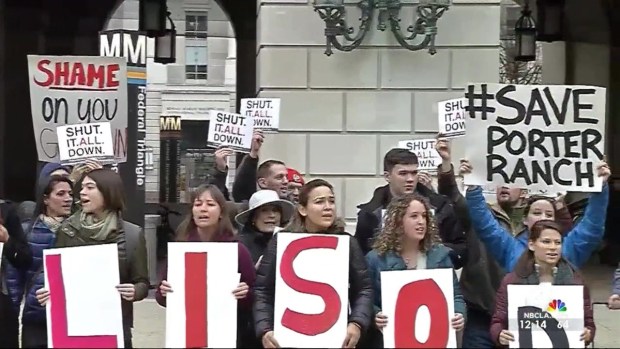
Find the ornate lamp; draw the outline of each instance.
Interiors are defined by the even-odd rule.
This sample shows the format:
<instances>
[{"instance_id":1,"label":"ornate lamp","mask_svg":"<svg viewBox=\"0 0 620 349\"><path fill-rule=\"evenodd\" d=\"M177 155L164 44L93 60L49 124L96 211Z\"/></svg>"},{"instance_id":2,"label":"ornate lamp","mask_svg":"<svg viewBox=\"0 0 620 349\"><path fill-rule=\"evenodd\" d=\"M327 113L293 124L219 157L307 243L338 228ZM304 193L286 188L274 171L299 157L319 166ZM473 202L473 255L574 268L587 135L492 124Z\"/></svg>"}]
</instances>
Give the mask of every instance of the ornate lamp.
<instances>
[{"instance_id":1,"label":"ornate lamp","mask_svg":"<svg viewBox=\"0 0 620 349\"><path fill-rule=\"evenodd\" d=\"M451 0L421 0L416 10L417 16L413 24L407 27L407 34L403 34L400 25L401 20L399 16L402 6L401 0L362 0L357 3L357 7L361 10L360 25L356 34L354 28L349 26L346 21L346 12L344 0L314 0L314 9L325 23L326 50L325 54L329 56L333 54L332 47L345 52L351 51L360 46L369 28L375 9L379 10L377 29L383 31L389 26L395 38L402 47L412 51L416 51L428 48L428 52L432 55L436 53L435 40L437 33L437 21L451 5ZM345 42L339 41L339 37L343 37ZM418 40L418 36L422 36L422 40Z\"/></svg>"},{"instance_id":2,"label":"ornate lamp","mask_svg":"<svg viewBox=\"0 0 620 349\"><path fill-rule=\"evenodd\" d=\"M542 41L550 42L562 40L564 35L564 8L565 0L537 0L537 23L538 21L537 40Z\"/></svg>"},{"instance_id":3,"label":"ornate lamp","mask_svg":"<svg viewBox=\"0 0 620 349\"><path fill-rule=\"evenodd\" d=\"M148 37L158 37L166 28L166 19L167 9L166 0L139 0L139 31L145 32Z\"/></svg>"},{"instance_id":4,"label":"ornate lamp","mask_svg":"<svg viewBox=\"0 0 620 349\"><path fill-rule=\"evenodd\" d=\"M535 20L531 17L531 11L529 8L529 1L526 1L521 17L517 21L515 25L515 61L526 62L536 60L536 38L537 32Z\"/></svg>"},{"instance_id":5,"label":"ornate lamp","mask_svg":"<svg viewBox=\"0 0 620 349\"><path fill-rule=\"evenodd\" d=\"M170 17L171 13L167 12L166 16L171 26L171 29L164 29L161 36L155 37L155 43L154 62L165 64L176 63L176 29L173 21Z\"/></svg>"}]
</instances>

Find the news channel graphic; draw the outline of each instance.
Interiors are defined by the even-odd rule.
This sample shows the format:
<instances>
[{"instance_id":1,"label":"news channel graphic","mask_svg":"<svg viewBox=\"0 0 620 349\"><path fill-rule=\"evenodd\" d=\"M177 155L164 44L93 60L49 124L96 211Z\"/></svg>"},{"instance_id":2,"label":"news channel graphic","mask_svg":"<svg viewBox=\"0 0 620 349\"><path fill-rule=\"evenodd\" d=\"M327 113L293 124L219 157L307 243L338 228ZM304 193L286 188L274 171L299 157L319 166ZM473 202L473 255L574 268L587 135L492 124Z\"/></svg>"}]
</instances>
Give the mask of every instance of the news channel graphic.
<instances>
[{"instance_id":1,"label":"news channel graphic","mask_svg":"<svg viewBox=\"0 0 620 349\"><path fill-rule=\"evenodd\" d=\"M560 298L550 299L546 307L543 308L535 306L522 306L518 307L517 318L513 316L509 318L509 329L517 329L520 331L543 331L547 332L556 331L583 331L584 327L584 321L583 317L575 317L575 312L569 312L570 308L569 304Z\"/></svg>"}]
</instances>

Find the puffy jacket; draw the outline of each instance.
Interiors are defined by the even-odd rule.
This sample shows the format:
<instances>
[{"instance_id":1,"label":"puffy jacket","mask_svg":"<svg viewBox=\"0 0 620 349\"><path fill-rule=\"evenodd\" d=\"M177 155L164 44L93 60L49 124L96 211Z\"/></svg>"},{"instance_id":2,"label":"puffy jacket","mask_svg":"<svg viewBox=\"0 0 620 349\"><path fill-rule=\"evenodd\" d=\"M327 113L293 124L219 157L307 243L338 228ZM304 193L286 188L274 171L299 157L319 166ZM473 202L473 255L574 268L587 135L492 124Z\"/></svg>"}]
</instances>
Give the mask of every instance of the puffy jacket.
<instances>
[{"instance_id":1,"label":"puffy jacket","mask_svg":"<svg viewBox=\"0 0 620 349\"><path fill-rule=\"evenodd\" d=\"M529 233L526 229L514 237L499 224L489 209L482 192L482 187L469 188L466 194L472 225L481 240L486 246L488 250L504 269L508 272L512 271L516 263L522 254L527 248ZM590 197L583 218L565 235L562 246L562 254L567 261L578 268L582 267L588 260L601 242L603 237L609 196L608 184L604 183L601 193L593 193Z\"/></svg>"},{"instance_id":2,"label":"puffy jacket","mask_svg":"<svg viewBox=\"0 0 620 349\"><path fill-rule=\"evenodd\" d=\"M10 238L8 242L4 244L1 257L3 262L0 265L0 294L8 295L15 310L18 314L23 294L23 283L24 271L29 269L32 262L32 253L28 245L26 237L23 231L22 225L16 211L15 204L9 201L0 200L0 222L7 230Z\"/></svg>"},{"instance_id":3,"label":"puffy jacket","mask_svg":"<svg viewBox=\"0 0 620 349\"><path fill-rule=\"evenodd\" d=\"M373 295L372 282L369 276L364 256L356 240L351 237L350 241L349 272L349 295L350 311L348 322L354 322L362 328L362 333L368 328L373 318ZM276 233L270 242L259 266L254 292L255 298L253 309L256 335L259 339L266 333L274 329L274 312L276 269L277 249L277 241L280 233ZM350 235L345 232L334 232L335 235Z\"/></svg>"},{"instance_id":4,"label":"puffy jacket","mask_svg":"<svg viewBox=\"0 0 620 349\"><path fill-rule=\"evenodd\" d=\"M374 306L375 314L381 310L381 271L388 271L407 270L407 266L401 257L396 253L391 251L383 255L379 255L376 250L372 250L366 256L370 276L373 282L374 298ZM450 250L446 247L442 245L434 245L427 253L427 264L426 269L453 268L450 256ZM459 313L466 317L466 307L460 290L458 278L453 270L454 300L454 305L455 313Z\"/></svg>"},{"instance_id":5,"label":"puffy jacket","mask_svg":"<svg viewBox=\"0 0 620 349\"><path fill-rule=\"evenodd\" d=\"M466 235L461 223L458 219L450 200L444 196L436 193L418 182L416 190L418 194L428 199L429 203L435 211L435 216L440 236L444 244L452 250L451 255L452 261L455 269L461 268L466 261ZM389 185L375 189L372 199L367 203L358 206L359 210L355 236L364 254L367 254L371 249L372 243L376 235L381 228L382 222L381 211L387 208L391 200Z\"/></svg>"}]
</instances>

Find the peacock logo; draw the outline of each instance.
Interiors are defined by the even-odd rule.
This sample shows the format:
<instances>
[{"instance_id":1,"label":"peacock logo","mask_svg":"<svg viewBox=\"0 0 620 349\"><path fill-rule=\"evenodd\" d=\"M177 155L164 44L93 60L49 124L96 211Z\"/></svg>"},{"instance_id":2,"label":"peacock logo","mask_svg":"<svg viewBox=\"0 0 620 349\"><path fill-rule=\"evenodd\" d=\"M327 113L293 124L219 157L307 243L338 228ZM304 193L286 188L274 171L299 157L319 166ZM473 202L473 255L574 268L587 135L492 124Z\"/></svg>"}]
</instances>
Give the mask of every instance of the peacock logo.
<instances>
[{"instance_id":1,"label":"peacock logo","mask_svg":"<svg viewBox=\"0 0 620 349\"><path fill-rule=\"evenodd\" d=\"M560 299L553 299L549 304L547 310L549 312L555 312L557 311L562 312L566 312L567 310L566 304Z\"/></svg>"}]
</instances>

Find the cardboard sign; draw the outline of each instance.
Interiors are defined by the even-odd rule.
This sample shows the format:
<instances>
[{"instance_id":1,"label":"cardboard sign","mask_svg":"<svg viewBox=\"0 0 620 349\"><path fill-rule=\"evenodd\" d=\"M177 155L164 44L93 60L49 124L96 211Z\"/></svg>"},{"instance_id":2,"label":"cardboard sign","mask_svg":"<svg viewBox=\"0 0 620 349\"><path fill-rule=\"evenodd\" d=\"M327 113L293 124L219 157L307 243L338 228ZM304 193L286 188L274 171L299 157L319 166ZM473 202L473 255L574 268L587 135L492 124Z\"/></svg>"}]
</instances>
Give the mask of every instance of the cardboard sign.
<instances>
[{"instance_id":1,"label":"cardboard sign","mask_svg":"<svg viewBox=\"0 0 620 349\"><path fill-rule=\"evenodd\" d=\"M241 99L241 103L240 114L246 116L254 118L254 129L261 129L265 131L277 131L279 127L280 109L280 98L248 98L244 99Z\"/></svg>"},{"instance_id":2,"label":"cardboard sign","mask_svg":"<svg viewBox=\"0 0 620 349\"><path fill-rule=\"evenodd\" d=\"M435 148L436 140L434 139L422 139L418 140L401 141L397 144L399 148L407 149L418 156L418 170L432 172L436 172L439 165L441 165L442 160Z\"/></svg>"},{"instance_id":3,"label":"cardboard sign","mask_svg":"<svg viewBox=\"0 0 620 349\"><path fill-rule=\"evenodd\" d=\"M65 164L70 164L77 163L85 159L96 159L103 163L114 160L113 145L110 123L91 123L89 124L79 124L60 126L57 129L58 142L61 162Z\"/></svg>"},{"instance_id":4,"label":"cardboard sign","mask_svg":"<svg viewBox=\"0 0 620 349\"><path fill-rule=\"evenodd\" d=\"M207 143L208 146L213 147L225 146L240 152L249 152L251 148L253 133L253 118L247 116L215 110L211 110Z\"/></svg>"},{"instance_id":5,"label":"cardboard sign","mask_svg":"<svg viewBox=\"0 0 620 349\"><path fill-rule=\"evenodd\" d=\"M128 115L127 98L127 63L124 58L114 57L80 56L46 56L28 55L31 109L33 121L33 125L39 161L50 162L59 162L60 158L58 140L56 130L59 126L87 123L95 123L110 122L113 141L114 156L119 164L127 161L127 137Z\"/></svg>"},{"instance_id":6,"label":"cardboard sign","mask_svg":"<svg viewBox=\"0 0 620 349\"><path fill-rule=\"evenodd\" d=\"M555 193L565 191L601 192L602 180L597 175L596 167L603 160L605 140L606 89L600 87L582 86L563 86L484 84L469 85L466 96L468 100L466 144L466 157L473 165L473 173L464 176L466 185L503 184L514 184L520 187L535 190L547 190Z\"/></svg>"},{"instance_id":7,"label":"cardboard sign","mask_svg":"<svg viewBox=\"0 0 620 349\"><path fill-rule=\"evenodd\" d=\"M585 327L584 318L583 286L519 285L508 285L508 308L509 330L516 340L510 343L510 348L583 348L585 343L579 339Z\"/></svg>"},{"instance_id":8,"label":"cardboard sign","mask_svg":"<svg viewBox=\"0 0 620 349\"><path fill-rule=\"evenodd\" d=\"M340 348L346 336L347 324L349 273L349 236L291 233L278 233L277 260L275 290L276 295L274 309L274 336L282 347L313 348Z\"/></svg>"},{"instance_id":9,"label":"cardboard sign","mask_svg":"<svg viewBox=\"0 0 620 349\"><path fill-rule=\"evenodd\" d=\"M115 286L120 285L117 243L90 246L50 249L43 250L45 281L45 287L50 293L50 298L46 307L48 348L124 348L124 336L122 318L121 297Z\"/></svg>"},{"instance_id":10,"label":"cardboard sign","mask_svg":"<svg viewBox=\"0 0 620 349\"><path fill-rule=\"evenodd\" d=\"M188 242L176 242L168 244L168 281L174 291L166 296L166 348L235 348L237 344L237 301L231 293L237 287L240 281L240 275L238 271L238 244L234 242L230 243Z\"/></svg>"},{"instance_id":11,"label":"cardboard sign","mask_svg":"<svg viewBox=\"0 0 620 349\"><path fill-rule=\"evenodd\" d=\"M388 317L388 324L383 330L384 348L456 348L456 333L451 325L451 319L455 316L454 307L454 294L453 269L435 269L427 270L381 271L381 284L382 312Z\"/></svg>"},{"instance_id":12,"label":"cardboard sign","mask_svg":"<svg viewBox=\"0 0 620 349\"><path fill-rule=\"evenodd\" d=\"M438 103L438 110L439 132L442 138L457 138L465 135L466 128L465 123L466 123L465 108L468 102L463 97L458 99L447 100Z\"/></svg>"}]
</instances>

